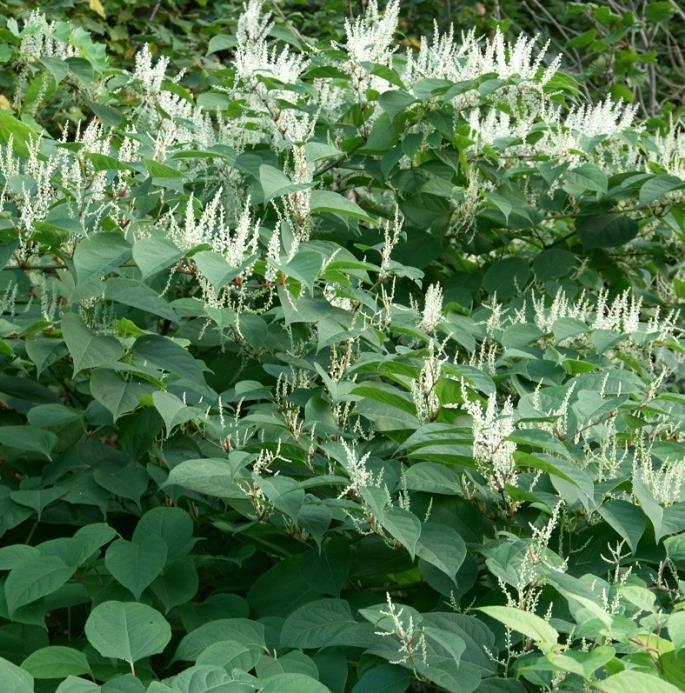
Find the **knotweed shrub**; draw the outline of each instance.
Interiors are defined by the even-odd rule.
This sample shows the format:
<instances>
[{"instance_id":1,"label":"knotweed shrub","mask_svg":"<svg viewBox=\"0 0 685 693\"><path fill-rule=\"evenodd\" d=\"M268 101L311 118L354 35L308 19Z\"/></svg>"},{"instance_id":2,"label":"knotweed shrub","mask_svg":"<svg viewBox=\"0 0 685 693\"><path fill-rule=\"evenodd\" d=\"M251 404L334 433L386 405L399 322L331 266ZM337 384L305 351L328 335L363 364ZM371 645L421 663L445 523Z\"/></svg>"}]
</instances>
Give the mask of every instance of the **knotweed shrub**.
<instances>
[{"instance_id":1,"label":"knotweed shrub","mask_svg":"<svg viewBox=\"0 0 685 693\"><path fill-rule=\"evenodd\" d=\"M224 47L221 69L183 74L149 46L139 48L132 72L111 67L104 50L82 28L35 13L6 23L0 55L16 77L9 110L0 110L0 359L1 691L289 693L399 691L677 691L685 684L685 585L678 576L685 563L685 410L682 326L685 136L678 126L656 132L637 120L634 109L608 99L592 105L536 39L437 34L407 54L395 49L398 2L349 20L337 44L276 40L285 34L258 0L250 0Z\"/></svg>"}]
</instances>

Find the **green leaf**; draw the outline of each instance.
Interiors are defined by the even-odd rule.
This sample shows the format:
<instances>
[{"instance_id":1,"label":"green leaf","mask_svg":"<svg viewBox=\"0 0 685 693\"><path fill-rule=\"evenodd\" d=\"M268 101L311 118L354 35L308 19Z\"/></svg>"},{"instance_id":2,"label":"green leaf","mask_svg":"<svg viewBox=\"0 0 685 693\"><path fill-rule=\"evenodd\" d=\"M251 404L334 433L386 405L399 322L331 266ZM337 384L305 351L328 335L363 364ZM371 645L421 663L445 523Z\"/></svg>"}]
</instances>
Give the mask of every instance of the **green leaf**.
<instances>
[{"instance_id":1,"label":"green leaf","mask_svg":"<svg viewBox=\"0 0 685 693\"><path fill-rule=\"evenodd\" d=\"M180 399L171 393L164 391L155 391L152 396L153 402L164 422L166 432L168 437L175 426L183 424L195 417L196 412L193 408L189 407Z\"/></svg>"},{"instance_id":2,"label":"green leaf","mask_svg":"<svg viewBox=\"0 0 685 693\"><path fill-rule=\"evenodd\" d=\"M559 633L548 623L536 615L514 607L502 606L490 606L488 607L480 607L478 610L499 621L509 628L544 646L557 643Z\"/></svg>"},{"instance_id":3,"label":"green leaf","mask_svg":"<svg viewBox=\"0 0 685 693\"><path fill-rule=\"evenodd\" d=\"M69 580L76 570L75 566L67 565L62 559L55 556L41 556L26 559L11 570L5 584L5 596L10 614L20 608L56 591Z\"/></svg>"},{"instance_id":4,"label":"green leaf","mask_svg":"<svg viewBox=\"0 0 685 693\"><path fill-rule=\"evenodd\" d=\"M382 527L407 550L413 559L416 553L417 544L422 531L421 523L417 517L409 511L398 507L394 507L385 511L380 519ZM429 550L425 546L425 553L428 554Z\"/></svg>"},{"instance_id":5,"label":"green leaf","mask_svg":"<svg viewBox=\"0 0 685 693\"><path fill-rule=\"evenodd\" d=\"M509 298L524 290L530 274L528 262L524 258L510 257L499 261L491 265L486 272L483 278L483 287L491 294L496 294L498 299Z\"/></svg>"},{"instance_id":6,"label":"green leaf","mask_svg":"<svg viewBox=\"0 0 685 693\"><path fill-rule=\"evenodd\" d=\"M595 215L582 215L576 218L576 229L585 249L589 250L603 248L618 247L627 243L636 237L639 229L638 223L634 219L614 213Z\"/></svg>"},{"instance_id":7,"label":"green leaf","mask_svg":"<svg viewBox=\"0 0 685 693\"><path fill-rule=\"evenodd\" d=\"M231 35L219 34L211 38L208 44L207 55L209 55L219 51L228 50L234 48L236 41L235 37Z\"/></svg>"},{"instance_id":8,"label":"green leaf","mask_svg":"<svg viewBox=\"0 0 685 693\"><path fill-rule=\"evenodd\" d=\"M311 186L308 184L296 184L286 177L284 173L278 169L269 165L265 164L259 167L259 180L263 191L265 203L272 199L280 197L289 193L304 189Z\"/></svg>"},{"instance_id":9,"label":"green leaf","mask_svg":"<svg viewBox=\"0 0 685 693\"><path fill-rule=\"evenodd\" d=\"M406 109L412 104L417 103L417 99L404 91L398 90L393 90L382 93L379 98L379 104L392 120L400 113Z\"/></svg>"},{"instance_id":10,"label":"green leaf","mask_svg":"<svg viewBox=\"0 0 685 693\"><path fill-rule=\"evenodd\" d=\"M262 693L330 693L330 689L318 681L308 676L298 673L281 673L267 678L262 681Z\"/></svg>"},{"instance_id":11,"label":"green leaf","mask_svg":"<svg viewBox=\"0 0 685 693\"><path fill-rule=\"evenodd\" d=\"M677 693L680 689L673 685L653 675L633 670L625 670L607 678L594 684L594 687L599 689L603 693L635 693L644 691L646 693Z\"/></svg>"},{"instance_id":12,"label":"green leaf","mask_svg":"<svg viewBox=\"0 0 685 693\"><path fill-rule=\"evenodd\" d=\"M186 555L192 548L194 544L193 533L193 522L188 512L178 507L169 507L161 506L149 510L140 518L133 534L133 541L137 542L144 537L155 535L163 539L167 546L167 560L171 562Z\"/></svg>"},{"instance_id":13,"label":"green leaf","mask_svg":"<svg viewBox=\"0 0 685 693\"><path fill-rule=\"evenodd\" d=\"M674 647L677 651L685 648L685 611L679 611L668 616L667 628L668 626L668 633Z\"/></svg>"},{"instance_id":14,"label":"green leaf","mask_svg":"<svg viewBox=\"0 0 685 693\"><path fill-rule=\"evenodd\" d=\"M372 222L372 218L360 207L354 202L346 198L338 193L326 190L315 190L311 192L310 205L310 209L313 214L324 212L334 214L342 218L356 218Z\"/></svg>"},{"instance_id":15,"label":"green leaf","mask_svg":"<svg viewBox=\"0 0 685 693\"><path fill-rule=\"evenodd\" d=\"M243 457L235 456L231 459L211 458L188 460L182 462L172 469L166 481L166 485L177 485L189 490L221 498L241 497L243 496L234 480L236 473L249 461Z\"/></svg>"},{"instance_id":16,"label":"green leaf","mask_svg":"<svg viewBox=\"0 0 685 693\"><path fill-rule=\"evenodd\" d=\"M147 237L138 241L133 245L132 252L133 259L140 270L143 279L150 277L167 268L173 265L182 257L183 253L169 240L165 238Z\"/></svg>"},{"instance_id":17,"label":"green leaf","mask_svg":"<svg viewBox=\"0 0 685 693\"><path fill-rule=\"evenodd\" d=\"M352 690L352 693L405 693L410 684L412 677L409 671L398 666L387 664L382 664L366 671L359 679Z\"/></svg>"},{"instance_id":18,"label":"green leaf","mask_svg":"<svg viewBox=\"0 0 685 693\"><path fill-rule=\"evenodd\" d=\"M243 693L243 687L237 688L238 682L234 682L228 672L222 667L204 664L194 666L173 677L173 693L220 693L224 692L229 693Z\"/></svg>"},{"instance_id":19,"label":"green leaf","mask_svg":"<svg viewBox=\"0 0 685 693\"><path fill-rule=\"evenodd\" d=\"M225 257L216 252L210 251L201 251L193 255L193 260L201 274L206 278L217 292L224 287L228 286L245 268L252 261L248 260L237 266L233 266L228 263Z\"/></svg>"},{"instance_id":20,"label":"green leaf","mask_svg":"<svg viewBox=\"0 0 685 693\"><path fill-rule=\"evenodd\" d=\"M641 186L639 194L639 204L642 206L648 205L658 199L663 195L669 192L683 188L685 184L682 180L674 176L668 175L657 175L647 181Z\"/></svg>"},{"instance_id":21,"label":"green leaf","mask_svg":"<svg viewBox=\"0 0 685 693\"><path fill-rule=\"evenodd\" d=\"M132 248L128 242L116 233L103 233L94 235L78 243L73 258L80 295L86 295L87 290L97 287L104 277L122 264L131 257Z\"/></svg>"},{"instance_id":22,"label":"green leaf","mask_svg":"<svg viewBox=\"0 0 685 693\"><path fill-rule=\"evenodd\" d=\"M90 672L90 666L84 653L71 647L57 646L49 646L38 650L34 652L22 662L22 668L29 672L36 679L64 678L71 675L76 676Z\"/></svg>"},{"instance_id":23,"label":"green leaf","mask_svg":"<svg viewBox=\"0 0 685 693\"><path fill-rule=\"evenodd\" d=\"M115 337L95 335L89 330L81 317L74 313L65 313L62 318L61 324L64 340L72 357L74 370L74 375L83 370L93 368L110 366L123 355L123 347Z\"/></svg>"},{"instance_id":24,"label":"green leaf","mask_svg":"<svg viewBox=\"0 0 685 693\"><path fill-rule=\"evenodd\" d=\"M632 552L636 552L638 543L643 534L646 527L646 523L644 515L639 508L625 500L613 500L606 503L598 509L599 513L605 520L621 537L625 539Z\"/></svg>"},{"instance_id":25,"label":"green leaf","mask_svg":"<svg viewBox=\"0 0 685 693\"><path fill-rule=\"evenodd\" d=\"M164 606L167 613L174 607L190 602L197 592L199 587L199 576L192 560L187 557L166 565L161 573L149 587Z\"/></svg>"},{"instance_id":26,"label":"green leaf","mask_svg":"<svg viewBox=\"0 0 685 693\"><path fill-rule=\"evenodd\" d=\"M105 298L159 317L174 323L178 323L178 318L171 306L152 289L141 282L136 280L121 278L111 278L106 281L104 286Z\"/></svg>"},{"instance_id":27,"label":"green leaf","mask_svg":"<svg viewBox=\"0 0 685 693\"><path fill-rule=\"evenodd\" d=\"M105 566L115 579L123 585L138 599L146 588L152 583L163 570L167 557L167 546L162 538L153 534L151 535L139 536L136 542L130 542L123 539L119 539L110 545L105 556Z\"/></svg>"},{"instance_id":28,"label":"green leaf","mask_svg":"<svg viewBox=\"0 0 685 693\"><path fill-rule=\"evenodd\" d=\"M101 688L96 684L87 680L73 676L69 676L63 681L59 685L55 693L101 693Z\"/></svg>"},{"instance_id":29,"label":"green leaf","mask_svg":"<svg viewBox=\"0 0 685 693\"><path fill-rule=\"evenodd\" d=\"M5 110L0 109L0 142L7 144L11 138L14 150L19 154L24 155L28 154L28 144L32 141L37 140L38 136L35 130L27 124L19 120L10 114Z\"/></svg>"},{"instance_id":30,"label":"green leaf","mask_svg":"<svg viewBox=\"0 0 685 693\"><path fill-rule=\"evenodd\" d=\"M0 690L15 693L34 693L34 680L30 673L12 663L4 658L0 657Z\"/></svg>"},{"instance_id":31,"label":"green leaf","mask_svg":"<svg viewBox=\"0 0 685 693\"><path fill-rule=\"evenodd\" d=\"M658 0L656 1L647 3L644 10L646 18L651 22L657 23L667 21L673 15L676 10L676 6L670 0Z\"/></svg>"},{"instance_id":32,"label":"green leaf","mask_svg":"<svg viewBox=\"0 0 685 693\"><path fill-rule=\"evenodd\" d=\"M608 179L606 173L594 164L587 163L567 172L565 189L573 196L578 196L587 191L591 191L601 193L606 193L608 186Z\"/></svg>"},{"instance_id":33,"label":"green leaf","mask_svg":"<svg viewBox=\"0 0 685 693\"><path fill-rule=\"evenodd\" d=\"M225 618L211 621L195 629L186 635L181 641L174 656L175 660L195 661L200 654L209 646L215 642L230 639L248 647L265 648L265 635L264 624L242 618Z\"/></svg>"},{"instance_id":34,"label":"green leaf","mask_svg":"<svg viewBox=\"0 0 685 693\"><path fill-rule=\"evenodd\" d=\"M337 599L323 599L310 602L297 609L286 619L281 631L281 646L289 648L312 649L324 647L328 644L334 643L339 636L357 625L352 615L351 609L346 601Z\"/></svg>"},{"instance_id":35,"label":"green leaf","mask_svg":"<svg viewBox=\"0 0 685 693\"><path fill-rule=\"evenodd\" d=\"M51 453L58 441L57 435L53 432L27 425L0 426L0 444L13 449L42 454L47 458L51 460Z\"/></svg>"},{"instance_id":36,"label":"green leaf","mask_svg":"<svg viewBox=\"0 0 685 693\"><path fill-rule=\"evenodd\" d=\"M145 386L137 382L124 380L120 375L110 370L98 369L92 372L90 380L90 387L91 395L111 413L115 422L121 416L135 410L140 403L141 397L148 391Z\"/></svg>"},{"instance_id":37,"label":"green leaf","mask_svg":"<svg viewBox=\"0 0 685 693\"><path fill-rule=\"evenodd\" d=\"M85 625L85 633L89 643L104 657L110 657L123 660L133 666L136 661L163 651L171 639L171 629L168 623L160 613L147 605L129 602L108 601L100 604L90 613Z\"/></svg>"},{"instance_id":38,"label":"green leaf","mask_svg":"<svg viewBox=\"0 0 685 693\"><path fill-rule=\"evenodd\" d=\"M452 527L434 522L428 522L422 526L419 540L416 546L416 553L420 558L433 565L446 574L456 585L456 575L466 556L466 546L462 538Z\"/></svg>"}]
</instances>

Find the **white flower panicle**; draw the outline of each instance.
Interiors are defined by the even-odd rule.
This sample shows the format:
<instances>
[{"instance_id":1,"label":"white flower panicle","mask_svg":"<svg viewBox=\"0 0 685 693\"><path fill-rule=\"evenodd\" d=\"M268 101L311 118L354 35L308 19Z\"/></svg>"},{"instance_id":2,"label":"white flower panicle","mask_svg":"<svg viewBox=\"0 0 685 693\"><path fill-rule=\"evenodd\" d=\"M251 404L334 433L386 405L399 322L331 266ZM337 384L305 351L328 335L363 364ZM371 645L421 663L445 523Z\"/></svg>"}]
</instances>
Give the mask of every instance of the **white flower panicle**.
<instances>
[{"instance_id":1,"label":"white flower panicle","mask_svg":"<svg viewBox=\"0 0 685 693\"><path fill-rule=\"evenodd\" d=\"M145 99L149 101L160 94L163 81L165 77L169 62L167 57L161 56L155 63L147 43L136 53L135 60L135 66L133 76L139 83L139 87L142 91Z\"/></svg>"},{"instance_id":2,"label":"white flower panicle","mask_svg":"<svg viewBox=\"0 0 685 693\"><path fill-rule=\"evenodd\" d=\"M273 25L270 13L263 14L263 0L249 0L239 18L236 36L236 46L234 60L237 75L242 79L251 80L259 74L272 77L284 83L294 83L307 66L308 62L305 56L292 54L288 45L279 50L275 47L269 50L267 37Z\"/></svg>"},{"instance_id":3,"label":"white flower panicle","mask_svg":"<svg viewBox=\"0 0 685 693\"><path fill-rule=\"evenodd\" d=\"M243 11L239 17L237 25L236 36L237 45L242 46L253 45L265 40L267 35L274 25L271 22L271 13L263 13L263 0L249 0L249 3L243 5Z\"/></svg>"},{"instance_id":4,"label":"white flower panicle","mask_svg":"<svg viewBox=\"0 0 685 693\"><path fill-rule=\"evenodd\" d=\"M560 67L560 56L556 56L539 75L548 47L548 43L536 52L538 36L528 37L522 34L512 43L506 42L499 28L492 39L480 42L476 39L475 30L461 36L461 43L455 43L453 27L443 34L438 33L436 26L431 43L423 37L418 53L408 52L404 78L410 84L422 78L434 78L460 82L477 79L487 74L495 74L498 79L506 80L515 77L541 88L549 82Z\"/></svg>"},{"instance_id":5,"label":"white flower panicle","mask_svg":"<svg viewBox=\"0 0 685 693\"><path fill-rule=\"evenodd\" d=\"M550 333L556 321L563 318L573 318L584 322L588 320L592 309L590 301L586 299L583 291L578 299L571 301L563 290L559 287L550 306L546 306L545 295L532 294L532 300L535 324L543 333Z\"/></svg>"},{"instance_id":6,"label":"white flower panicle","mask_svg":"<svg viewBox=\"0 0 685 693\"><path fill-rule=\"evenodd\" d=\"M253 255L257 252L260 221L253 219L250 204L249 196L246 201L234 232L230 231L228 225L221 224L219 232L214 238L212 244L213 249L224 256L228 264L232 267L238 267L249 255Z\"/></svg>"},{"instance_id":7,"label":"white flower panicle","mask_svg":"<svg viewBox=\"0 0 685 693\"><path fill-rule=\"evenodd\" d=\"M652 458L651 448L645 446L644 442L640 441L636 447L633 462L633 469L632 473L633 483L639 481L647 488L655 500L660 504L666 506L682 501L685 494L685 457L675 460L668 459L656 466Z\"/></svg>"},{"instance_id":8,"label":"white flower panicle","mask_svg":"<svg viewBox=\"0 0 685 693\"><path fill-rule=\"evenodd\" d=\"M275 282L278 272L278 265L280 262L280 249L281 245L280 230L280 219L276 223L267 247L265 280L269 285Z\"/></svg>"},{"instance_id":9,"label":"white flower panicle","mask_svg":"<svg viewBox=\"0 0 685 693\"><path fill-rule=\"evenodd\" d=\"M632 334L638 331L640 327L640 317L643 301L641 297L637 297L628 289L619 294L611 303L607 302L608 290L602 289L599 293L595 310L596 315L592 328L619 331Z\"/></svg>"},{"instance_id":10,"label":"white flower panicle","mask_svg":"<svg viewBox=\"0 0 685 693\"><path fill-rule=\"evenodd\" d=\"M433 420L440 411L440 402L436 392L436 388L440 377L443 362L434 353L434 344L431 339L428 356L424 361L418 379L412 380L411 385L412 398L416 408L418 420L424 423Z\"/></svg>"},{"instance_id":11,"label":"white flower panicle","mask_svg":"<svg viewBox=\"0 0 685 693\"><path fill-rule=\"evenodd\" d=\"M191 192L186 208L184 223L182 228L171 214L168 218L169 228L168 235L182 249L189 250L203 244L207 244L216 252L224 256L228 265L232 267L238 267L249 256L257 252L259 236L259 222L252 219L249 196L234 231L231 231L225 220L225 210L221 202L223 190L219 189L211 200L202 210L200 216L196 218L194 203L194 196Z\"/></svg>"},{"instance_id":12,"label":"white flower panicle","mask_svg":"<svg viewBox=\"0 0 685 693\"><path fill-rule=\"evenodd\" d=\"M476 108L470 111L468 120L472 135L477 137L480 143L490 145L499 139L513 138L525 140L531 129L532 121L524 118L516 118L503 111L492 109L488 110L482 118L480 109Z\"/></svg>"},{"instance_id":13,"label":"white flower panicle","mask_svg":"<svg viewBox=\"0 0 685 693\"><path fill-rule=\"evenodd\" d=\"M433 332L443 319L442 311L443 307L443 290L439 283L432 283L427 289L424 300L424 307L421 321L419 327L429 332Z\"/></svg>"},{"instance_id":14,"label":"white flower panicle","mask_svg":"<svg viewBox=\"0 0 685 693\"><path fill-rule=\"evenodd\" d=\"M479 472L483 475L494 490L500 491L508 484L515 485L518 477L513 455L516 450L516 444L505 439L515 431L513 405L509 397L498 411L496 393L490 394L485 409L476 401L469 400L465 388L462 383L462 393L465 409L472 418L473 440L473 455Z\"/></svg>"},{"instance_id":15,"label":"white flower panicle","mask_svg":"<svg viewBox=\"0 0 685 693\"><path fill-rule=\"evenodd\" d=\"M362 457L359 457L354 447L349 446L346 441L340 440L345 452L345 462L344 466L349 478L349 484L340 493L339 497L343 497L350 493L359 496L361 492L364 488L377 485L376 481L371 471L366 467L366 463L370 456L370 452L365 453Z\"/></svg>"},{"instance_id":16,"label":"white flower panicle","mask_svg":"<svg viewBox=\"0 0 685 693\"><path fill-rule=\"evenodd\" d=\"M414 662L418 659L425 665L427 661L427 648L425 635L415 622L413 615L409 614L403 620L404 608L397 608L392 601L390 594L386 592L387 610L381 610L380 614L389 619L392 626L390 630L375 631L375 634L382 637L396 636L400 644L398 649L397 658L393 660L389 660L391 664L404 664Z\"/></svg>"},{"instance_id":17,"label":"white flower panicle","mask_svg":"<svg viewBox=\"0 0 685 693\"><path fill-rule=\"evenodd\" d=\"M68 43L61 40L55 35L56 21L49 22L44 14L34 9L28 16L25 21L21 32L20 53L23 59L28 62L36 62L44 58L55 58L63 60L78 55L77 49Z\"/></svg>"},{"instance_id":18,"label":"white flower panicle","mask_svg":"<svg viewBox=\"0 0 685 693\"><path fill-rule=\"evenodd\" d=\"M654 139L654 151L649 152L646 163L654 163L663 168L667 174L675 176L681 179L685 179L685 131L682 127L671 124L668 133L664 136L657 134Z\"/></svg>"},{"instance_id":19,"label":"white flower panicle","mask_svg":"<svg viewBox=\"0 0 685 693\"><path fill-rule=\"evenodd\" d=\"M604 101L594 104L585 104L573 109L567 114L562 122L563 128L581 133L588 138L600 136L611 136L619 134L629 128L633 123L638 106L625 104L621 101L615 102L608 96Z\"/></svg>"},{"instance_id":20,"label":"white flower panicle","mask_svg":"<svg viewBox=\"0 0 685 693\"><path fill-rule=\"evenodd\" d=\"M391 46L398 23L399 15L399 0L391 0L387 5L384 12L379 11L377 0L370 0L364 15L357 17L352 20L347 19L345 23L346 42L345 47L351 62L357 65L366 62L389 64L393 51Z\"/></svg>"},{"instance_id":21,"label":"white flower panicle","mask_svg":"<svg viewBox=\"0 0 685 693\"><path fill-rule=\"evenodd\" d=\"M384 234L384 244L381 253L381 276L385 277L389 273L392 252L399 241L403 224L403 220L400 216L398 207L396 207L394 219L392 224L386 219L382 220L381 224Z\"/></svg>"}]
</instances>

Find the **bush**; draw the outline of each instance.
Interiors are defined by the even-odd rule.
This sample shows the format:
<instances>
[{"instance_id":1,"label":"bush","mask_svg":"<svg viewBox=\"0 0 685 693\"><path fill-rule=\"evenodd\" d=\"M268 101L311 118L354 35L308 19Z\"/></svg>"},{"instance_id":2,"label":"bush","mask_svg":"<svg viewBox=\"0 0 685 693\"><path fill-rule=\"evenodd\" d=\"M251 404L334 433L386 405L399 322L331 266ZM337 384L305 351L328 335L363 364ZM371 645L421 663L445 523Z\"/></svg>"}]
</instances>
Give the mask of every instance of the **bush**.
<instances>
[{"instance_id":1,"label":"bush","mask_svg":"<svg viewBox=\"0 0 685 693\"><path fill-rule=\"evenodd\" d=\"M455 693L528 690L677 691L685 686L685 585L677 574L685 562L685 407L682 333L685 137L677 124L639 121L634 107L606 98L594 104L533 38L440 34L407 51L396 49L397 1L347 21L338 42L314 41L291 24L275 24L258 0L249 0L232 35L216 32L206 49L213 58L174 62L143 45L128 68L78 23L34 13L9 19L0 44L6 97L0 116L0 257L1 527L0 689L10 691L197 693L447 690Z\"/></svg>"}]
</instances>

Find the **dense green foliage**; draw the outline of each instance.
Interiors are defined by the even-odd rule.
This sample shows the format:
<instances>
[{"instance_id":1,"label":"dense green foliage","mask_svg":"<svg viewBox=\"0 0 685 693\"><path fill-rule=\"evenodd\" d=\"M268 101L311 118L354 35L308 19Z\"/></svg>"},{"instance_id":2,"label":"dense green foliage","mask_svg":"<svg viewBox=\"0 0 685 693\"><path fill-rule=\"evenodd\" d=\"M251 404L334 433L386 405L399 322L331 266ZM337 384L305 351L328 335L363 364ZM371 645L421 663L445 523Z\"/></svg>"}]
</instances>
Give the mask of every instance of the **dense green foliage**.
<instances>
[{"instance_id":1,"label":"dense green foliage","mask_svg":"<svg viewBox=\"0 0 685 693\"><path fill-rule=\"evenodd\" d=\"M447 33L399 46L397 2L344 21L326 6L300 27L253 1L223 21L209 2L172 22L153 21L172 3L46 4L55 17L13 9L0 33L0 360L0 585L0 691L78 693L267 693L584 690L669 692L685 689L685 446L684 347L679 309L685 299L685 135L674 118L639 119L649 73L628 74L634 107L608 98L594 103L590 59L573 79L533 38ZM642 10L657 30L678 8L653 2ZM133 36L169 47L163 57ZM117 22L100 17L114 5L122 6ZM658 99L678 101L659 86Z\"/></svg>"}]
</instances>

